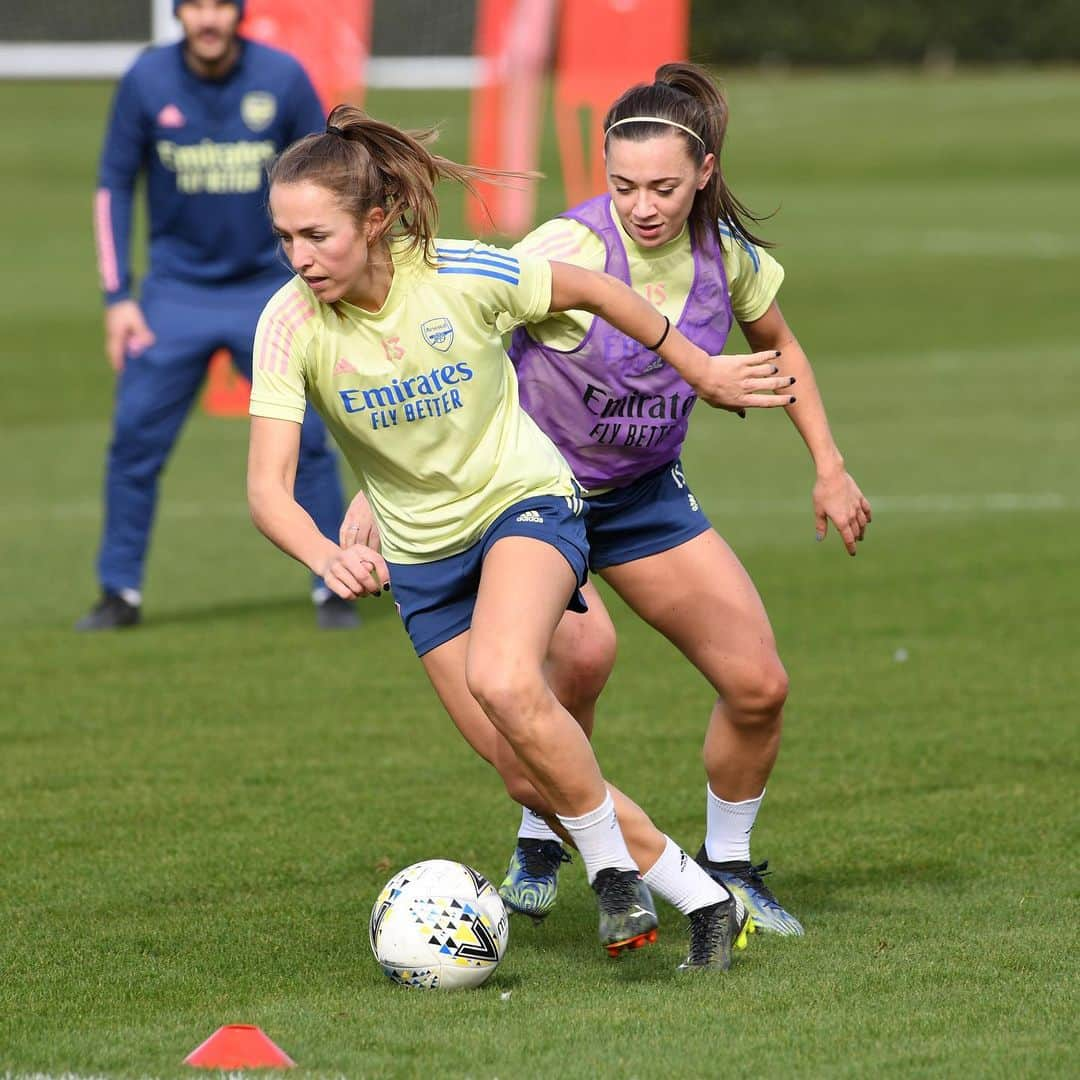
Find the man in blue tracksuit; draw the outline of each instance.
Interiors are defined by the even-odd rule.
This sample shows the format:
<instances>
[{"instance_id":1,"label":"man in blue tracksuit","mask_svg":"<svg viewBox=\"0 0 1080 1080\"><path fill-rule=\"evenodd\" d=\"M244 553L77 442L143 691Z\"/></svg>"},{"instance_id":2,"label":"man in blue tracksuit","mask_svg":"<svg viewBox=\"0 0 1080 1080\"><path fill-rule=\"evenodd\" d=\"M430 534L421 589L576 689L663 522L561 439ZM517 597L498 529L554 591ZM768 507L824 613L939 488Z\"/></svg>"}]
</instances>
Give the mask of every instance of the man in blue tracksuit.
<instances>
[{"instance_id":1,"label":"man in blue tracksuit","mask_svg":"<svg viewBox=\"0 0 1080 1080\"><path fill-rule=\"evenodd\" d=\"M237 35L244 0L175 0L174 9L185 33L181 43L145 51L125 74L116 91L103 151L95 203L95 232L105 299L106 352L118 379L105 488L105 526L97 566L103 597L76 628L93 631L136 625L140 620L142 579L161 471L205 375L210 357L220 346L229 349L237 368L250 379L254 330L265 302L292 274L279 254L266 209L265 164L292 141L324 127L325 115L308 77L293 57ZM343 507L340 479L321 419L310 409L303 423L296 495L323 533L336 540ZM129 255L135 182L145 172L150 230L149 270L138 301L133 297ZM357 624L355 610L318 583L313 593L320 627L340 628Z\"/></svg>"}]
</instances>

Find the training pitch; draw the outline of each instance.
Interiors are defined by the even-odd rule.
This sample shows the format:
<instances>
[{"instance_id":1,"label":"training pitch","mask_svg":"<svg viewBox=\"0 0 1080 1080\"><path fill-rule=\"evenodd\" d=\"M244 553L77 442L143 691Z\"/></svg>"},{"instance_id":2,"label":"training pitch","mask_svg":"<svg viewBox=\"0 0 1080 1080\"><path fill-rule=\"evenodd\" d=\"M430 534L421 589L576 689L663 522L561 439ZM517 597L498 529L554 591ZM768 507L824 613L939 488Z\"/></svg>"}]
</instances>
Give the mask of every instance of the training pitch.
<instances>
[{"instance_id":1,"label":"training pitch","mask_svg":"<svg viewBox=\"0 0 1080 1080\"><path fill-rule=\"evenodd\" d=\"M779 411L739 419L698 407L684 461L696 496L751 571L768 606L792 683L783 748L754 837L754 856L771 861L770 885L808 929L804 940L754 939L726 976L680 976L684 920L665 907L658 946L611 963L595 942L595 907L578 860L564 870L559 906L542 928L514 921L506 961L483 989L457 994L410 993L388 983L368 953L366 917L390 872L424 857L461 859L500 881L518 821L493 772L470 755L429 689L387 597L365 603L360 633L317 634L303 572L256 534L244 508L245 423L195 416L165 476L139 631L79 637L70 628L91 602L110 396L90 231L95 166L110 90L106 84L0 84L3 263L1 447L4 470L0 676L0 1076L183 1077L182 1058L223 1023L256 1023L298 1063L297 1077L1067 1076L1077 1040L1077 643L1080 624L1080 395L1077 378L1080 260L1080 77L1071 73L768 76L733 72L726 78L733 113L725 172L742 200L773 218L762 224L788 274L779 302L815 364L837 440L875 510L870 536L852 561L834 536L815 545L809 457ZM701 841L705 785L698 754L711 692L673 651L612 598L620 658L599 713L596 746L605 771L692 852ZM367 102L378 116L414 127L445 121L444 153L465 153L466 95L382 92ZM563 198L549 129L541 214L557 213ZM462 235L460 196L448 191L443 235Z\"/></svg>"}]
</instances>

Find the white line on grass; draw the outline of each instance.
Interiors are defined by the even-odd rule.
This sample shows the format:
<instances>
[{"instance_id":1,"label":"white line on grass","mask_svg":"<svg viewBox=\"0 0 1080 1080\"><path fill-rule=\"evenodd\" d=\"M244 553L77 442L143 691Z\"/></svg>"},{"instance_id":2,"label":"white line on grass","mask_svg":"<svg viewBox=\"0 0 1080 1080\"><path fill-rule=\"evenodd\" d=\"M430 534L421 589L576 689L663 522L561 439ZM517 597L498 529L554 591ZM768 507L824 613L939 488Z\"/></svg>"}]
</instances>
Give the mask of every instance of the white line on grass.
<instances>
[{"instance_id":1,"label":"white line on grass","mask_svg":"<svg viewBox=\"0 0 1080 1080\"><path fill-rule=\"evenodd\" d=\"M898 253L922 252L929 255L938 256L1062 259L1080 256L1080 237L1074 234L1039 231L980 231L946 230L898 232L882 231L870 233L862 247L867 253L890 255Z\"/></svg>"},{"instance_id":2,"label":"white line on grass","mask_svg":"<svg viewBox=\"0 0 1080 1080\"><path fill-rule=\"evenodd\" d=\"M15 1073L7 1072L0 1075L0 1080L111 1080L107 1077L102 1075L87 1076L68 1072L58 1074L36 1073ZM153 1080L153 1078L146 1077L142 1080Z\"/></svg>"},{"instance_id":3,"label":"white line on grass","mask_svg":"<svg viewBox=\"0 0 1080 1080\"><path fill-rule=\"evenodd\" d=\"M0 1080L109 1080L109 1078L103 1075L86 1076L68 1072L58 1074L36 1073L14 1073L8 1072L0 1075ZM153 1080L147 1077L143 1080Z\"/></svg>"},{"instance_id":4,"label":"white line on grass","mask_svg":"<svg viewBox=\"0 0 1080 1080\"><path fill-rule=\"evenodd\" d=\"M6 1072L0 1075L0 1080L113 1080L105 1075L86 1075L69 1072L54 1074L36 1072L30 1073L20 1073ZM215 1075L215 1080L250 1080L249 1074L242 1071L235 1071L231 1072L217 1071ZM322 1076L316 1075L316 1080L347 1080L344 1076L337 1074ZM151 1076L144 1076L141 1080L156 1080Z\"/></svg>"},{"instance_id":5,"label":"white line on grass","mask_svg":"<svg viewBox=\"0 0 1080 1080\"><path fill-rule=\"evenodd\" d=\"M1066 511L1080 509L1080 499L1055 492L1035 493L994 493L882 495L869 492L868 497L876 511L902 514L941 513L1017 513L1051 511ZM94 520L100 517L101 509L99 501L86 499L48 505L28 505L8 504L3 518L8 523L25 522ZM709 507L715 514L739 514L763 516L806 512L810 505L808 496L766 500L710 500ZM159 512L160 518L185 520L212 517L246 517L248 512L245 503L219 502L173 501L164 503Z\"/></svg>"},{"instance_id":6,"label":"white line on grass","mask_svg":"<svg viewBox=\"0 0 1080 1080\"><path fill-rule=\"evenodd\" d=\"M867 494L875 513L904 514L931 514L950 513L963 514L1014 513L1080 510L1080 499L1069 498L1059 493L1019 493L965 494L878 495L871 492ZM811 505L810 498L806 497L765 501L729 500L710 502L709 509L715 514L739 514L758 516L809 512Z\"/></svg>"},{"instance_id":7,"label":"white line on grass","mask_svg":"<svg viewBox=\"0 0 1080 1080\"><path fill-rule=\"evenodd\" d=\"M884 510L904 512L1019 512L1075 509L1080 507L1080 500L1067 498L1059 493L1000 493L996 494L884 496L875 498L874 503Z\"/></svg>"}]
</instances>

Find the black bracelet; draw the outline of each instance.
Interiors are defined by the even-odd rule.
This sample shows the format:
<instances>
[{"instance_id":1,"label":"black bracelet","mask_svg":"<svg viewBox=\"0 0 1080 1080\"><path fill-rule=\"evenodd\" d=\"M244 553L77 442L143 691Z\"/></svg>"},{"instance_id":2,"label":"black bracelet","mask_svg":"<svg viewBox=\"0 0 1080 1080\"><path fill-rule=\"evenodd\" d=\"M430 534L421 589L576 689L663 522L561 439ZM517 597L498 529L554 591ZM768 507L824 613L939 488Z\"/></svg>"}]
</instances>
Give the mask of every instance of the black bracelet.
<instances>
[{"instance_id":1,"label":"black bracelet","mask_svg":"<svg viewBox=\"0 0 1080 1080\"><path fill-rule=\"evenodd\" d=\"M661 336L654 346L648 347L649 351L655 352L662 346L668 335L671 326L669 318L665 314L665 328Z\"/></svg>"}]
</instances>

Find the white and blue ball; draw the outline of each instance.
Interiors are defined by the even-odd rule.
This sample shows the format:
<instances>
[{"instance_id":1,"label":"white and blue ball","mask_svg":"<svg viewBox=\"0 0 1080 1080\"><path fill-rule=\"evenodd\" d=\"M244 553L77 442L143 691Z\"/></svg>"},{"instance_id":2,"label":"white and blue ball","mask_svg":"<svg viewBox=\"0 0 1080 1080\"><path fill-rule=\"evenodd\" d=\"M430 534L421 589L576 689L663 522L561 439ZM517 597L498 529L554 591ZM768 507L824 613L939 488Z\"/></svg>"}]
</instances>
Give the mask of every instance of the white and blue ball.
<instances>
[{"instance_id":1,"label":"white and blue ball","mask_svg":"<svg viewBox=\"0 0 1080 1080\"><path fill-rule=\"evenodd\" d=\"M508 940L508 918L503 902L489 880L469 866L449 860L435 859L416 863L395 874L386 884L373 905L368 933L373 954L387 977L405 986L433 989L477 988L493 974L506 951Z\"/></svg>"}]
</instances>

